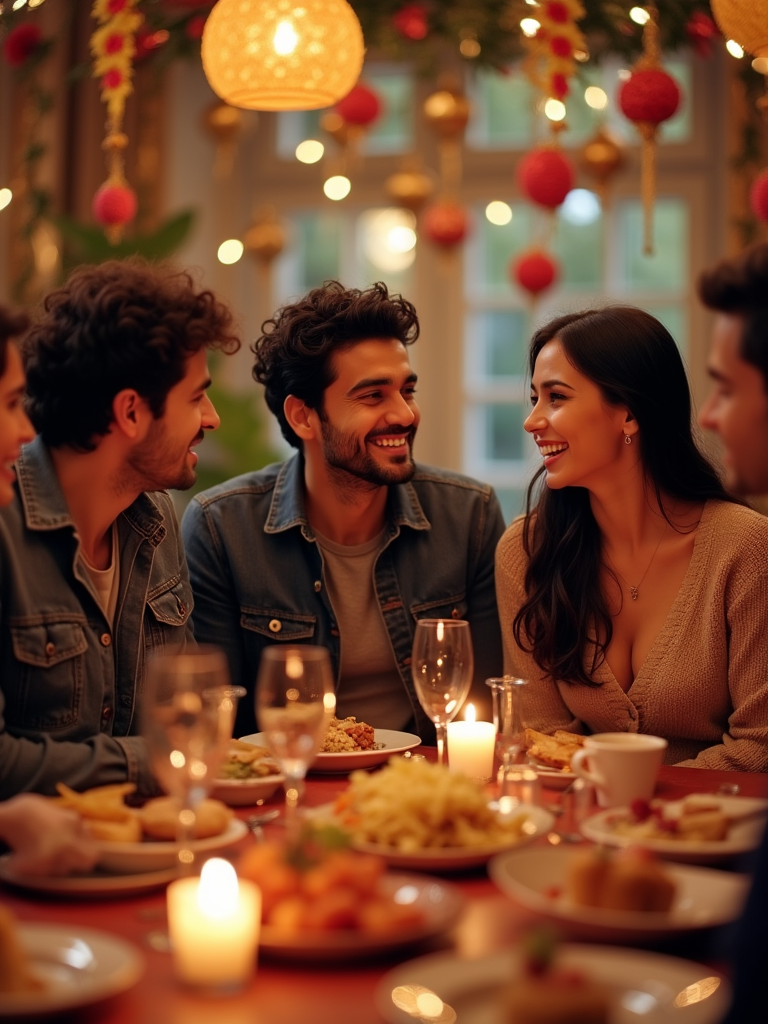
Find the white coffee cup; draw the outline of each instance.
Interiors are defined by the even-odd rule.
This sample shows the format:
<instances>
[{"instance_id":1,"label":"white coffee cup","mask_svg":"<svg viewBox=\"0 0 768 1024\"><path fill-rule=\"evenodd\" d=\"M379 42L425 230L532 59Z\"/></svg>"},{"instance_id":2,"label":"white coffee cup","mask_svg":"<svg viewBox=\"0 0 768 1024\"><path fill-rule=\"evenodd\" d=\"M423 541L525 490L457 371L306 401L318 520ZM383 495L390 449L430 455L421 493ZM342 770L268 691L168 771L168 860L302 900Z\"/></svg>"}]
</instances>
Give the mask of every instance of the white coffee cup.
<instances>
[{"instance_id":1,"label":"white coffee cup","mask_svg":"<svg viewBox=\"0 0 768 1024\"><path fill-rule=\"evenodd\" d=\"M627 806L635 799L648 799L652 797L659 768L662 764L667 743L666 739L649 735L619 732L596 734L585 738L584 747L571 757L571 770L577 775L594 784L597 791L598 802L602 807Z\"/></svg>"}]
</instances>

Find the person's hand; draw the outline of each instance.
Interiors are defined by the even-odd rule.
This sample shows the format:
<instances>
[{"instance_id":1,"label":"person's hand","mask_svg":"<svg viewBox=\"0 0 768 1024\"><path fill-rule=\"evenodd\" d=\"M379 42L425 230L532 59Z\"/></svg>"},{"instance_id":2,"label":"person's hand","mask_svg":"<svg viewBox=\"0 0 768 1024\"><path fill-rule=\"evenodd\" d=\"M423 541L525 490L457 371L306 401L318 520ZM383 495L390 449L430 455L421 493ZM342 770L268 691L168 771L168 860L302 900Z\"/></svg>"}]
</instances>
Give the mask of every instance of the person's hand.
<instances>
[{"instance_id":1,"label":"person's hand","mask_svg":"<svg viewBox=\"0 0 768 1024\"><path fill-rule=\"evenodd\" d=\"M73 811L59 807L37 794L22 794L0 804L0 836L12 849L9 861L17 872L32 875L64 875L78 871L87 871L95 865L98 856L96 847L79 816Z\"/></svg>"}]
</instances>

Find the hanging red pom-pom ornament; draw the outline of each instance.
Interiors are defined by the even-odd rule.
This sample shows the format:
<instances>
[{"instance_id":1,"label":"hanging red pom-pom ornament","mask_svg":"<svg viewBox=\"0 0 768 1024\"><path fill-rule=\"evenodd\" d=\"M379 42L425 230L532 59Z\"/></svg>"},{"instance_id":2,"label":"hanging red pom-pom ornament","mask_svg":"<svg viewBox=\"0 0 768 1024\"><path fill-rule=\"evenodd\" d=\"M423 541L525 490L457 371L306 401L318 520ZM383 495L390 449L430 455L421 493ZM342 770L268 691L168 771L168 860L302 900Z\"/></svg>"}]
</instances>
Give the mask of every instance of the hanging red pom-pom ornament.
<instances>
[{"instance_id":1,"label":"hanging red pom-pom ornament","mask_svg":"<svg viewBox=\"0 0 768 1024\"><path fill-rule=\"evenodd\" d=\"M649 68L634 71L629 79L621 84L618 96L619 105L625 117L634 122L647 122L656 126L674 115L679 107L681 97L680 90L674 78L661 68Z\"/></svg>"},{"instance_id":2,"label":"hanging red pom-pom ornament","mask_svg":"<svg viewBox=\"0 0 768 1024\"><path fill-rule=\"evenodd\" d=\"M444 200L435 203L426 209L422 216L421 227L428 238L435 244L447 249L456 245L465 239L469 231L469 218L464 208L454 201Z\"/></svg>"},{"instance_id":3,"label":"hanging red pom-pom ornament","mask_svg":"<svg viewBox=\"0 0 768 1024\"><path fill-rule=\"evenodd\" d=\"M9 31L3 43L3 50L6 61L11 67L20 67L35 53L42 41L42 34L39 26L29 23L23 23Z\"/></svg>"},{"instance_id":4,"label":"hanging red pom-pom ornament","mask_svg":"<svg viewBox=\"0 0 768 1024\"><path fill-rule=\"evenodd\" d=\"M123 226L133 220L137 211L137 198L135 192L125 184L118 184L108 181L100 187L93 198L92 207L92 212L96 220L106 228L105 232L110 241L115 244L120 240Z\"/></svg>"},{"instance_id":5,"label":"hanging red pom-pom ornament","mask_svg":"<svg viewBox=\"0 0 768 1024\"><path fill-rule=\"evenodd\" d=\"M542 147L529 152L523 157L518 166L518 179L520 187L527 198L541 206L553 210L563 202L569 191L573 188L575 177L573 166L566 156L559 150L551 147Z\"/></svg>"},{"instance_id":6,"label":"hanging red pom-pom ornament","mask_svg":"<svg viewBox=\"0 0 768 1024\"><path fill-rule=\"evenodd\" d=\"M699 56L708 57L712 55L714 39L719 35L719 31L713 19L703 11L696 11L691 16L686 25L686 33L694 50Z\"/></svg>"},{"instance_id":7,"label":"hanging red pom-pom ornament","mask_svg":"<svg viewBox=\"0 0 768 1024\"><path fill-rule=\"evenodd\" d=\"M559 276L559 266L552 256L541 250L533 250L525 253L511 262L509 270L511 278L534 298L555 283Z\"/></svg>"},{"instance_id":8,"label":"hanging red pom-pom ornament","mask_svg":"<svg viewBox=\"0 0 768 1024\"><path fill-rule=\"evenodd\" d=\"M768 170L764 170L757 177L752 184L749 197L752 210L757 217L762 221L768 223Z\"/></svg>"},{"instance_id":9,"label":"hanging red pom-pom ornament","mask_svg":"<svg viewBox=\"0 0 768 1024\"><path fill-rule=\"evenodd\" d=\"M412 3L400 8L392 17L392 25L399 34L405 38L414 41L424 40L428 33L428 12L424 5L417 3Z\"/></svg>"},{"instance_id":10,"label":"hanging red pom-pom ornament","mask_svg":"<svg viewBox=\"0 0 768 1024\"><path fill-rule=\"evenodd\" d=\"M641 190L644 213L644 238L643 251L647 254L653 254L653 208L655 196L655 145L659 124L673 116L680 104L681 94L677 83L660 65L659 31L654 8L649 8L650 17L645 25L643 37L644 52L632 71L631 77L621 85L618 96L618 102L623 114L634 123L642 139L641 164Z\"/></svg>"},{"instance_id":11,"label":"hanging red pom-pom ornament","mask_svg":"<svg viewBox=\"0 0 768 1024\"><path fill-rule=\"evenodd\" d=\"M334 110L348 125L353 125L357 127L368 127L381 115L382 103L377 93L365 84L359 83L335 105Z\"/></svg>"}]
</instances>

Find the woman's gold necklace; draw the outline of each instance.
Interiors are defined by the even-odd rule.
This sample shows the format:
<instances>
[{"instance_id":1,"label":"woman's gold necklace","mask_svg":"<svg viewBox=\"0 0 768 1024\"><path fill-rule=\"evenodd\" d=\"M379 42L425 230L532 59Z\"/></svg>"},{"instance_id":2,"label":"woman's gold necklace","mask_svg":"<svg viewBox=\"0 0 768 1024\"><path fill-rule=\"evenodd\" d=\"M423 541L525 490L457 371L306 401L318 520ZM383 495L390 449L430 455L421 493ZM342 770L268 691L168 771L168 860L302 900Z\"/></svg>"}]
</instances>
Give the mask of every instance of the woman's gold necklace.
<instances>
[{"instance_id":1,"label":"woman's gold necklace","mask_svg":"<svg viewBox=\"0 0 768 1024\"><path fill-rule=\"evenodd\" d=\"M607 559L610 566L619 577L628 589L632 600L637 601L639 594L639 589L647 575L655 558L666 530L668 524L666 523L657 543L656 547L643 575L638 584L634 586L630 585L624 576L620 573L609 559Z\"/></svg>"}]
</instances>

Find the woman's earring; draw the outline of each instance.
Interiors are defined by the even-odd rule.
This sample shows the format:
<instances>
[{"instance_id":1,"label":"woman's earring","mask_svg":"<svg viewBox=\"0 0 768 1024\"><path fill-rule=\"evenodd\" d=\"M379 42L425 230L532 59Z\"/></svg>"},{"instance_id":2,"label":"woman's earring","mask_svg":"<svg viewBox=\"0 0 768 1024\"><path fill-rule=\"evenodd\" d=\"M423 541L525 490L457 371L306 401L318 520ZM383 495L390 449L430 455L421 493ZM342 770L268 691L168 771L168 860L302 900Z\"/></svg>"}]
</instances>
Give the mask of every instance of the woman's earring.
<instances>
[{"instance_id":1,"label":"woman's earring","mask_svg":"<svg viewBox=\"0 0 768 1024\"><path fill-rule=\"evenodd\" d=\"M630 435L626 434L624 436L624 443L628 445L632 444L632 439Z\"/></svg>"}]
</instances>

